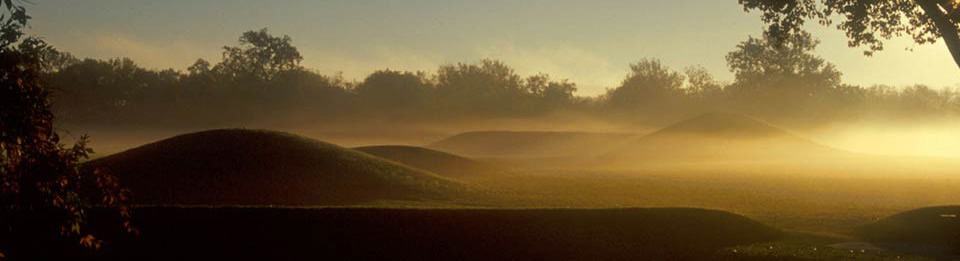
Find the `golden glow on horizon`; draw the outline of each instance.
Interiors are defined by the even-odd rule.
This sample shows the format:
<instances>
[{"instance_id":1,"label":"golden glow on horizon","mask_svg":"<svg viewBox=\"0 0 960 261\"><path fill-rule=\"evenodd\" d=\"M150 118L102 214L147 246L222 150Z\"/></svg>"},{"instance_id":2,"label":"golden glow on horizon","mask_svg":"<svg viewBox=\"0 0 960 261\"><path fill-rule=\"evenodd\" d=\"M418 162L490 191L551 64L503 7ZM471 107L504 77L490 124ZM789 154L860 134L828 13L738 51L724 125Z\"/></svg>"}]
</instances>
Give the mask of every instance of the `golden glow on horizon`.
<instances>
[{"instance_id":1,"label":"golden glow on horizon","mask_svg":"<svg viewBox=\"0 0 960 261\"><path fill-rule=\"evenodd\" d=\"M838 130L833 130L826 134L815 137L818 141L831 146L850 151L874 154L912 156L960 157L960 135L956 131L957 126L951 125L907 127L879 126L842 128Z\"/></svg>"}]
</instances>

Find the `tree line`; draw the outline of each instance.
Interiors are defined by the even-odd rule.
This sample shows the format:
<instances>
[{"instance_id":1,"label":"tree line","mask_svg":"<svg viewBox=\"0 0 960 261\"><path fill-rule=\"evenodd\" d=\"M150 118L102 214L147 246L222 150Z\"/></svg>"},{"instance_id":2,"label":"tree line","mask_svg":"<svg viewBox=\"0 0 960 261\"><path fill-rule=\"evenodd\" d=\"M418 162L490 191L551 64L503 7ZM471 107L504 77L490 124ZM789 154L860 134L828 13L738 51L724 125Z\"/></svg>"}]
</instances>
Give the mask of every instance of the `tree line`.
<instances>
[{"instance_id":1,"label":"tree line","mask_svg":"<svg viewBox=\"0 0 960 261\"><path fill-rule=\"evenodd\" d=\"M835 66L813 53L819 42L807 33L778 36L768 33L745 40L727 55L728 67L735 76L733 82L719 82L704 67L694 66L677 71L652 58L642 59L630 65L630 71L619 85L596 97L576 97L577 84L545 74L522 76L504 62L493 60L442 65L434 72L414 72L385 69L374 72L361 81L348 81L337 75L323 75L301 66L302 57L289 36L275 36L263 29L242 33L236 46L223 47L223 59L215 64L200 58L185 71L145 69L127 58L104 60L78 59L67 53L53 51L45 54L51 62L43 76L55 90L54 107L59 119L75 124L162 126L241 124L268 121L285 121L295 123L328 123L339 120L388 119L432 121L472 119L478 117L535 117L557 113L576 113L615 121L646 122L671 121L703 112L721 111L742 113L766 119L801 125L811 125L869 117L923 118L951 116L960 113L960 100L953 90L940 90L921 85L905 87L879 86L862 87L844 84Z\"/></svg>"}]
</instances>

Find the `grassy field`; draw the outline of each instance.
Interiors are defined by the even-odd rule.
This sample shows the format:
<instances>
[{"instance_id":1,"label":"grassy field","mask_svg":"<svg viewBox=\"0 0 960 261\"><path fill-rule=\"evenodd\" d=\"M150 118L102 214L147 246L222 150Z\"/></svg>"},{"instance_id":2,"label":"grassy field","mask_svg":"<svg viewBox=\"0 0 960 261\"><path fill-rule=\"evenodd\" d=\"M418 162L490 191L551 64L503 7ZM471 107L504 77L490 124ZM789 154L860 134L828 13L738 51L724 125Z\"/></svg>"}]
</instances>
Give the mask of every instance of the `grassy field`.
<instances>
[{"instance_id":1,"label":"grassy field","mask_svg":"<svg viewBox=\"0 0 960 261\"><path fill-rule=\"evenodd\" d=\"M857 237L857 229L897 213L927 206L958 204L960 200L960 180L930 180L895 178L883 179L861 178L841 178L806 176L778 176L716 171L691 173L658 171L614 172L592 171L552 171L542 170L521 173L465 179L468 183L488 188L496 199L490 205L526 207L577 208L666 207L692 207L724 210L749 217L787 232L787 236L782 240L727 249L731 260L747 259L766 260L928 260L918 253L896 249L880 251L869 249L834 249L831 244L866 240Z\"/></svg>"},{"instance_id":2,"label":"grassy field","mask_svg":"<svg viewBox=\"0 0 960 261\"><path fill-rule=\"evenodd\" d=\"M778 176L716 171L712 172L678 173L655 171L646 172L554 171L541 170L532 172L472 178L464 181L495 192L493 205L540 207L655 207L672 206L699 207L725 210L745 215L784 229L844 237L849 237L855 228L899 212L927 206L956 204L960 202L960 180L928 180L814 177L806 176Z\"/></svg>"},{"instance_id":3,"label":"grassy field","mask_svg":"<svg viewBox=\"0 0 960 261\"><path fill-rule=\"evenodd\" d=\"M261 208L148 207L135 209L135 221L141 228L140 236L133 238L116 238L101 254L101 258L115 260L416 260L615 260L663 258L700 260L709 259L723 253L725 247L773 240L781 236L779 231L744 217L720 211L676 208L630 209L418 209L362 208Z\"/></svg>"}]
</instances>

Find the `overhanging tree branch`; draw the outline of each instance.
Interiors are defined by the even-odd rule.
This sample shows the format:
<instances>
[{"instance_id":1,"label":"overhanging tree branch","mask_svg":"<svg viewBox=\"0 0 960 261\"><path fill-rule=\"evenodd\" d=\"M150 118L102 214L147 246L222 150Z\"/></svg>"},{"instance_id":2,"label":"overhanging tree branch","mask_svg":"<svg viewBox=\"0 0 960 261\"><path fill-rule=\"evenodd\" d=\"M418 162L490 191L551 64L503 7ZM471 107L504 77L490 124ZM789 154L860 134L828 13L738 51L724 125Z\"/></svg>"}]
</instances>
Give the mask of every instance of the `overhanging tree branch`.
<instances>
[{"instance_id":1,"label":"overhanging tree branch","mask_svg":"<svg viewBox=\"0 0 960 261\"><path fill-rule=\"evenodd\" d=\"M956 64L960 67L960 32L955 23L951 22L944 10L950 10L953 8L947 9L941 9L940 3L935 0L918 0L917 2L924 11L924 12L934 23L938 31L948 48Z\"/></svg>"}]
</instances>

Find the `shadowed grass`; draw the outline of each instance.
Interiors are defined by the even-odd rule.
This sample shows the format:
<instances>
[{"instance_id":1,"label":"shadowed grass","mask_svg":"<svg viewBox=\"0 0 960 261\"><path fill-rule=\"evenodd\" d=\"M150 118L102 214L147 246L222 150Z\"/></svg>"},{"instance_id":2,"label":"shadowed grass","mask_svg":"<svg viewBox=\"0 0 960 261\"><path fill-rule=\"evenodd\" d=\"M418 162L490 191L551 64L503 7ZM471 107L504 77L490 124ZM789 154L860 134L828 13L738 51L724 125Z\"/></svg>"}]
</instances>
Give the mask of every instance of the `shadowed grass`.
<instances>
[{"instance_id":1,"label":"shadowed grass","mask_svg":"<svg viewBox=\"0 0 960 261\"><path fill-rule=\"evenodd\" d=\"M115 246L120 252L107 250L112 259L153 260L202 260L206 258L238 260L461 260L582 260L667 258L672 259L700 259L714 255L720 248L773 240L781 236L779 231L741 216L715 210L675 208L625 209L438 209L286 208L184 208L152 207L136 209L135 221L141 226L142 235L132 241L120 240Z\"/></svg>"}]
</instances>

